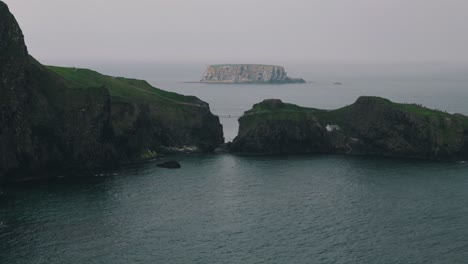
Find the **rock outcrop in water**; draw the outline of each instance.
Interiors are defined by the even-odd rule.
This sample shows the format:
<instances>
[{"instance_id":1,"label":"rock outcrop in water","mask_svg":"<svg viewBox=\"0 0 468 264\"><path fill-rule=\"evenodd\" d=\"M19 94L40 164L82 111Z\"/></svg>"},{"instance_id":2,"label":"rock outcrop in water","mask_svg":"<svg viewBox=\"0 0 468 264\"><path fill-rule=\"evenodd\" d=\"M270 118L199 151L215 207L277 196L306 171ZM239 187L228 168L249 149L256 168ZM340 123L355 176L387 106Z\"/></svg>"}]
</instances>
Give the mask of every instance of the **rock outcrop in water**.
<instances>
[{"instance_id":1,"label":"rock outcrop in water","mask_svg":"<svg viewBox=\"0 0 468 264\"><path fill-rule=\"evenodd\" d=\"M468 117L460 114L450 114L437 110L433 110L414 104L400 104L378 97L360 97L354 104L335 110L325 110L306 108L276 100L267 100L255 105L239 119L240 126L238 135L234 140L230 149L233 153L246 154L278 154L301 153L333 153L428 159L441 159L445 160L458 159L464 160L468 158Z\"/></svg>"},{"instance_id":2,"label":"rock outcrop in water","mask_svg":"<svg viewBox=\"0 0 468 264\"><path fill-rule=\"evenodd\" d=\"M181 168L181 167L180 163L174 160L170 160L172 161L168 161L160 163L157 164L157 167L165 168L170 169L177 169Z\"/></svg>"},{"instance_id":3,"label":"rock outcrop in water","mask_svg":"<svg viewBox=\"0 0 468 264\"><path fill-rule=\"evenodd\" d=\"M165 151L186 150L211 151L224 142L222 128L218 117L211 113L208 104L196 98L163 91L153 87L144 81L106 76L86 69L51 67L43 66L28 54L21 29L6 5L0 1L0 180L5 179L13 181L46 173L50 176L55 172L68 172L80 170L93 170L151 157Z\"/></svg>"},{"instance_id":4,"label":"rock outcrop in water","mask_svg":"<svg viewBox=\"0 0 468 264\"><path fill-rule=\"evenodd\" d=\"M207 83L272 83L270 84L279 83L305 83L304 79L288 77L284 68L280 66L251 64L225 64L223 65L212 65L208 66L201 81Z\"/></svg>"}]
</instances>

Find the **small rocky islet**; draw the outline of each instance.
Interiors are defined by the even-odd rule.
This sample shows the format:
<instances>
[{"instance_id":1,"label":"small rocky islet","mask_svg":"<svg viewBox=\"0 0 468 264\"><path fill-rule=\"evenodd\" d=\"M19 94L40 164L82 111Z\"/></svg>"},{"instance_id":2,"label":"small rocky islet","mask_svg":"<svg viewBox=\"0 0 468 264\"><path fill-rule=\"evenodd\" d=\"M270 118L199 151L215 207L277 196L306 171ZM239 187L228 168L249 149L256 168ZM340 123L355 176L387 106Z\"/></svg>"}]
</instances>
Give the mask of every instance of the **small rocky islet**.
<instances>
[{"instance_id":1,"label":"small rocky islet","mask_svg":"<svg viewBox=\"0 0 468 264\"><path fill-rule=\"evenodd\" d=\"M91 70L42 65L29 55L21 29L5 3L0 2L0 182L21 180L32 175L36 177L96 171L105 168L112 168L121 164L155 158L161 154L186 151L212 152L224 143L222 126L218 117L212 114L208 104L193 96L186 96L158 89L141 80L107 76ZM468 155L468 118L460 114L454 115L412 104L398 104L379 97L361 97L352 105L332 111L302 107L277 100L266 100L255 105L239 119L239 133L232 143L226 144L220 150L238 154L264 154L333 153L431 159L466 159ZM283 67L268 65L213 65L207 69L201 82L240 83L304 83L304 79L289 78ZM176 162L159 165L165 167L180 167Z\"/></svg>"}]
</instances>

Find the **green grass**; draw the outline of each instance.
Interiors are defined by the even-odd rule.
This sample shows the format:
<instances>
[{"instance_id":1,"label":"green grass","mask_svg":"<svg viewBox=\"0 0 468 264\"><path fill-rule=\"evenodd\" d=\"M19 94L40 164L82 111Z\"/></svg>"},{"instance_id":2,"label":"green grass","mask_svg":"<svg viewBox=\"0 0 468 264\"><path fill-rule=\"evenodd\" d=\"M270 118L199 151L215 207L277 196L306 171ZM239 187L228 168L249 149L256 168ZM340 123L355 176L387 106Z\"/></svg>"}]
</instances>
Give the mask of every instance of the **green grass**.
<instances>
[{"instance_id":1,"label":"green grass","mask_svg":"<svg viewBox=\"0 0 468 264\"><path fill-rule=\"evenodd\" d=\"M428 108L420 105L412 104L405 104L393 103L395 106L403 110L422 116L432 116L449 117L452 115L451 114L438 110Z\"/></svg>"},{"instance_id":2,"label":"green grass","mask_svg":"<svg viewBox=\"0 0 468 264\"><path fill-rule=\"evenodd\" d=\"M253 106L251 110L245 112L244 116L261 115L265 118L270 115L269 119L275 116L279 118L285 118L288 114L293 115L296 113L304 113L313 114L321 120L331 123L341 123L346 118L346 114L352 111L353 105L349 105L335 110L324 110L313 108L303 107L293 104L285 103L277 104L264 101ZM437 119L442 120L448 118L462 121L466 125L468 125L468 118L460 115L455 115L442 111L425 107L421 105L413 104L395 103L387 99L379 97L362 97L357 100L369 100L369 102L385 105L389 105L402 111L410 113L427 120L432 119Z\"/></svg>"},{"instance_id":3,"label":"green grass","mask_svg":"<svg viewBox=\"0 0 468 264\"><path fill-rule=\"evenodd\" d=\"M349 126L350 116L354 111L354 104L333 110L323 110L312 108L301 107L293 104L284 103L280 103L272 101L265 101L254 105L252 109L245 112L245 115L240 119L246 128L253 127L258 123L272 121L281 121L286 120L302 122L306 122L312 116L318 119L323 125L328 124L338 124L346 129ZM388 105L397 110L400 110L411 114L418 118L429 129L439 132L439 139L446 144L457 144L460 131L456 131L463 127L468 128L468 117L461 115L453 115L440 110L430 109L421 105L411 104L395 103L387 99L378 97L360 97L356 104L364 103L362 104L376 105L371 107L377 107ZM447 122L455 122L462 125L456 129L447 125Z\"/></svg>"},{"instance_id":4,"label":"green grass","mask_svg":"<svg viewBox=\"0 0 468 264\"><path fill-rule=\"evenodd\" d=\"M307 112L325 116L336 117L340 116L349 110L352 105L346 106L338 109L332 110L323 110L314 108L302 107L294 104L284 103L280 105L274 106L271 104L264 102L260 102L262 103L255 104L252 109L246 112L246 114L274 113L285 112ZM421 105L413 104L395 103L387 99L379 97L362 97L357 100L365 100L363 99L371 100L375 103L376 102L383 105L388 104L398 109L415 114L422 117L453 117L453 115L446 112L440 110L432 109L425 107Z\"/></svg>"},{"instance_id":5,"label":"green grass","mask_svg":"<svg viewBox=\"0 0 468 264\"><path fill-rule=\"evenodd\" d=\"M252 127L259 122L270 121L281 121L285 120L292 121L299 121L308 120L306 119L312 115L310 114L324 111L318 109L302 107L297 105L293 104L278 102L274 102L267 100L260 103L254 105L251 110L245 112L243 116L241 117L244 127Z\"/></svg>"},{"instance_id":6,"label":"green grass","mask_svg":"<svg viewBox=\"0 0 468 264\"><path fill-rule=\"evenodd\" d=\"M389 104L398 109L409 112L413 113L419 116L432 116L447 117L451 116L450 114L436 109L431 109L424 106L412 103L413 104L401 103L396 103L389 100L385 98L377 97L364 97L362 98L367 98L380 103L385 104Z\"/></svg>"},{"instance_id":7,"label":"green grass","mask_svg":"<svg viewBox=\"0 0 468 264\"><path fill-rule=\"evenodd\" d=\"M275 65L259 64L216 64L212 65L209 66L214 67L216 67L214 68L229 66L229 67L238 66L256 66L273 67L280 67L282 66Z\"/></svg>"},{"instance_id":8,"label":"green grass","mask_svg":"<svg viewBox=\"0 0 468 264\"><path fill-rule=\"evenodd\" d=\"M266 100L260 103L254 105L251 110L247 111L246 114L252 114L269 113L290 112L312 112L323 111L323 110L312 108L302 107L294 104L286 103L277 103Z\"/></svg>"},{"instance_id":9,"label":"green grass","mask_svg":"<svg viewBox=\"0 0 468 264\"><path fill-rule=\"evenodd\" d=\"M166 91L153 87L145 81L141 80L118 77L107 76L91 70L87 69L72 68L52 66L45 66L50 70L56 73L69 82L74 88L104 87L108 89L111 97L116 101L140 103L144 102L153 103L160 103L199 104L201 103L195 96L186 96L171 92Z\"/></svg>"}]
</instances>

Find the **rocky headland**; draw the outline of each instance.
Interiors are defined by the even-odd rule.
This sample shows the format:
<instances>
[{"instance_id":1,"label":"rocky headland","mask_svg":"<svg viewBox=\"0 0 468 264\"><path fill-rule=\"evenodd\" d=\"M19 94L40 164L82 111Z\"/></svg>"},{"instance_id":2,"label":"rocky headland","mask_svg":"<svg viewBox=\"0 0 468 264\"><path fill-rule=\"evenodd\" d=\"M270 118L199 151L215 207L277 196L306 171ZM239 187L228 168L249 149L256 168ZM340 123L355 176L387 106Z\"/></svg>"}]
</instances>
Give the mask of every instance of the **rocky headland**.
<instances>
[{"instance_id":1,"label":"rocky headland","mask_svg":"<svg viewBox=\"0 0 468 264\"><path fill-rule=\"evenodd\" d=\"M154 157L161 153L179 151L211 151L224 142L222 127L217 116L211 113L208 104L193 96L186 96L157 89L144 81L103 75L91 70L84 69L44 66L28 54L21 29L6 5L0 1L0 180L14 181L41 175L51 176L55 173L82 171L90 171Z\"/></svg>"},{"instance_id":2,"label":"rocky headland","mask_svg":"<svg viewBox=\"0 0 468 264\"><path fill-rule=\"evenodd\" d=\"M354 104L335 110L324 110L302 107L292 104L288 104L276 99L266 100L255 105L239 119L239 133L230 146L230 151L239 154L269 155L276 154L327 153L411 158L441 160L466 160L468 156L468 117L460 114L450 114L441 111L429 109L420 105L395 103L383 98L375 97L360 97Z\"/></svg>"},{"instance_id":3,"label":"rocky headland","mask_svg":"<svg viewBox=\"0 0 468 264\"><path fill-rule=\"evenodd\" d=\"M206 83L259 83L272 84L295 83L305 83L305 79L288 77L284 67L272 65L248 64L223 64L221 65L212 65L208 66L202 78L201 82Z\"/></svg>"}]
</instances>

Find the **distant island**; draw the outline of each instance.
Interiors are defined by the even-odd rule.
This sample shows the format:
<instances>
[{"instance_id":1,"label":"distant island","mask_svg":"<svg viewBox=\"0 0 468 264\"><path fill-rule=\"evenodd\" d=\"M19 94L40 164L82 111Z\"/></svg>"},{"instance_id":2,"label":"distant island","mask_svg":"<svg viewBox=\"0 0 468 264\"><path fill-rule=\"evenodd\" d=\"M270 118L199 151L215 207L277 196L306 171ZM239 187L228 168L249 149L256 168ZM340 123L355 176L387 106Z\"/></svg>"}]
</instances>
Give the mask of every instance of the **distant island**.
<instances>
[{"instance_id":1,"label":"distant island","mask_svg":"<svg viewBox=\"0 0 468 264\"><path fill-rule=\"evenodd\" d=\"M249 64L221 64L217 65L212 65L208 66L200 82L207 83L258 83L273 84L296 83L305 83L305 80L300 78L294 78L288 77L284 67L273 65Z\"/></svg>"}]
</instances>

